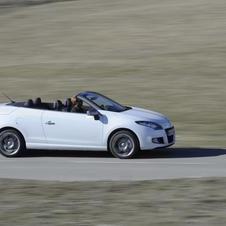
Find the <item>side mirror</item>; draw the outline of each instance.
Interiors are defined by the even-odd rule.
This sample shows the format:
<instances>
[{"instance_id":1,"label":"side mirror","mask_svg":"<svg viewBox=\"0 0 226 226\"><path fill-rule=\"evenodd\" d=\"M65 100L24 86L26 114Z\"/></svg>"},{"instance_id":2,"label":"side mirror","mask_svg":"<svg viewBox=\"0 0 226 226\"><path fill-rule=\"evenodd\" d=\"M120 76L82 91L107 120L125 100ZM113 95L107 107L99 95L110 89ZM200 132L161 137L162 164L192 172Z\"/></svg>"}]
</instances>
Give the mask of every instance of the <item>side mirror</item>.
<instances>
[{"instance_id":1,"label":"side mirror","mask_svg":"<svg viewBox=\"0 0 226 226\"><path fill-rule=\"evenodd\" d=\"M89 116L93 116L95 120L99 120L100 118L100 113L98 111L94 109L91 109L87 111L87 115Z\"/></svg>"}]
</instances>

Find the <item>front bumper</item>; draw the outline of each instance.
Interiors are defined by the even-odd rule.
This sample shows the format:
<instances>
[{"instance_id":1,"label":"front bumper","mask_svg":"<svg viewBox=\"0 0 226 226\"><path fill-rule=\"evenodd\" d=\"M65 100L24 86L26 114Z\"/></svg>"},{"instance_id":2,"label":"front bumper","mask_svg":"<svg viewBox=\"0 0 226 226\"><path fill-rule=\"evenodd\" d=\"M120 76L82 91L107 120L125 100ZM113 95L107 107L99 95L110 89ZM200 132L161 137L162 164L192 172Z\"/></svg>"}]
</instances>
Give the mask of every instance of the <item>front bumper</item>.
<instances>
[{"instance_id":1,"label":"front bumper","mask_svg":"<svg viewBox=\"0 0 226 226\"><path fill-rule=\"evenodd\" d=\"M175 144L175 128L173 127L169 127L171 128L166 128L162 130L153 131L153 130L150 132L145 131L143 138L141 139L140 146L141 150L146 150L160 148L168 147L174 144Z\"/></svg>"}]
</instances>

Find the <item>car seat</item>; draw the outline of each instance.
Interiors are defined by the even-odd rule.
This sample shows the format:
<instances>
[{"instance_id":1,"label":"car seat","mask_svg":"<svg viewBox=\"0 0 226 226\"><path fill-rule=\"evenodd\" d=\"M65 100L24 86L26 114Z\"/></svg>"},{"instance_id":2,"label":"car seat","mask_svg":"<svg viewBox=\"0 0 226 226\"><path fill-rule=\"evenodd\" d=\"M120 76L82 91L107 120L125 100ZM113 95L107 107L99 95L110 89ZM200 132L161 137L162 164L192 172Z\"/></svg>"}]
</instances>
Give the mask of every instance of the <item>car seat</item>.
<instances>
[{"instance_id":1,"label":"car seat","mask_svg":"<svg viewBox=\"0 0 226 226\"><path fill-rule=\"evenodd\" d=\"M63 105L61 101L62 100L59 100L55 101L53 105L53 109L57 111L62 111L63 107Z\"/></svg>"},{"instance_id":2,"label":"car seat","mask_svg":"<svg viewBox=\"0 0 226 226\"><path fill-rule=\"evenodd\" d=\"M63 109L67 112L71 112L72 104L72 102L70 98L67 98L64 103L64 105L65 109Z\"/></svg>"}]
</instances>

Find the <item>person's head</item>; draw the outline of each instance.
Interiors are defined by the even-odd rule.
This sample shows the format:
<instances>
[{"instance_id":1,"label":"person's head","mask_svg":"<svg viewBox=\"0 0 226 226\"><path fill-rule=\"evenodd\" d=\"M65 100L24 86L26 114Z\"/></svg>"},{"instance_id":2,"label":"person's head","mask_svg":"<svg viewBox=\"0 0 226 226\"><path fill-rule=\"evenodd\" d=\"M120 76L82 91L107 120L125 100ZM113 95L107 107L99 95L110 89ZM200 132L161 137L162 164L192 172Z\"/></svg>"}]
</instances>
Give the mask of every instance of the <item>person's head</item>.
<instances>
[{"instance_id":1,"label":"person's head","mask_svg":"<svg viewBox=\"0 0 226 226\"><path fill-rule=\"evenodd\" d=\"M73 106L77 105L78 101L76 96L72 96L74 97L71 97L72 106Z\"/></svg>"},{"instance_id":2,"label":"person's head","mask_svg":"<svg viewBox=\"0 0 226 226\"><path fill-rule=\"evenodd\" d=\"M75 96L74 96L72 97L71 98L72 106L77 106L81 108L83 104L83 101L79 99Z\"/></svg>"}]
</instances>

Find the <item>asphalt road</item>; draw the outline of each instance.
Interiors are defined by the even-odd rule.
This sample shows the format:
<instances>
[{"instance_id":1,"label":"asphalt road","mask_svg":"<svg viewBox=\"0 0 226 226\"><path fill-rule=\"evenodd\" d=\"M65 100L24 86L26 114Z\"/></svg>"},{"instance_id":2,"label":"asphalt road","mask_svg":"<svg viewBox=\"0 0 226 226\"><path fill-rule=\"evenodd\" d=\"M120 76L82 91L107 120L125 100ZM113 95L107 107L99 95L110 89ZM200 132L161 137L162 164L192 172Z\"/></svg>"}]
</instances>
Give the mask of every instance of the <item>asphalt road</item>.
<instances>
[{"instance_id":1,"label":"asphalt road","mask_svg":"<svg viewBox=\"0 0 226 226\"><path fill-rule=\"evenodd\" d=\"M156 151L142 152L136 159L126 160L122 160L114 158L109 154L105 152L83 152L79 151L73 152L69 151L31 151L26 157L9 159L1 156L0 159L0 178L32 179L37 180L75 181L121 180L147 180L160 179L183 178L212 177L222 177L226 176L226 149L205 149L195 148L191 149L187 148L173 148L166 151L160 150Z\"/></svg>"}]
</instances>

